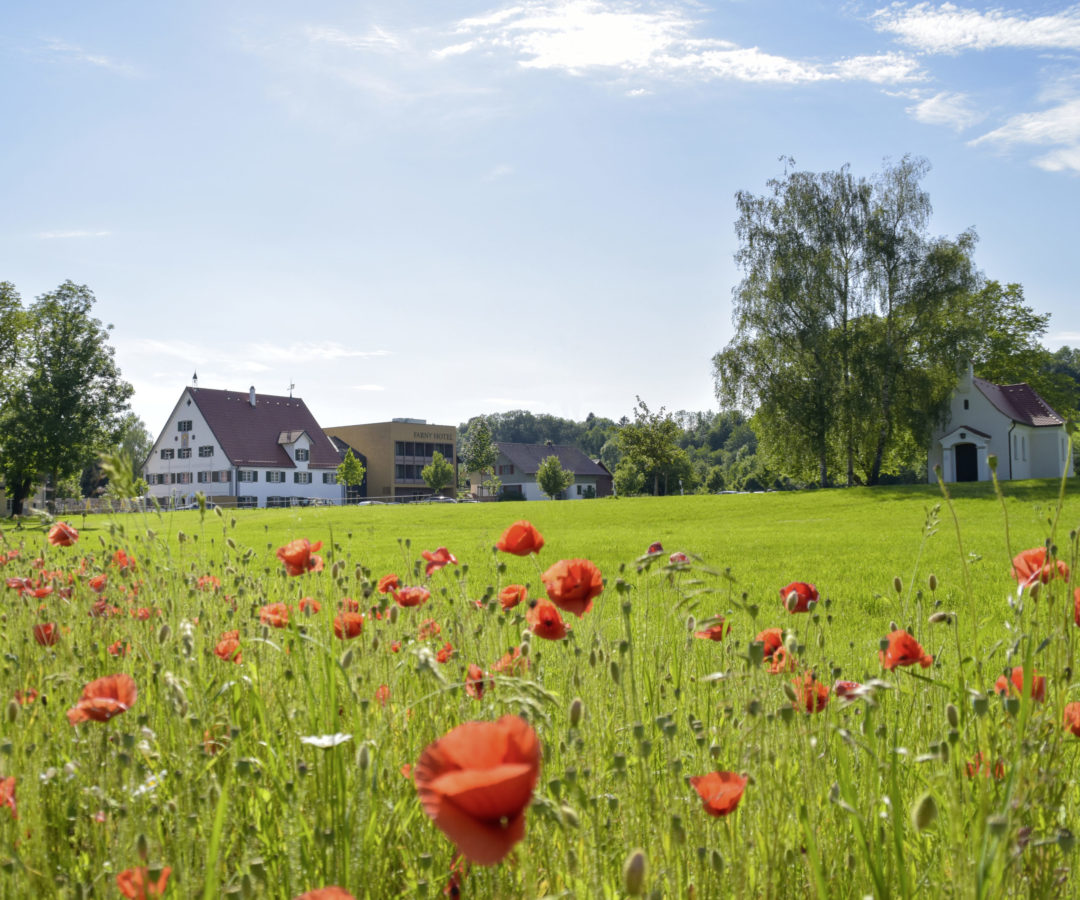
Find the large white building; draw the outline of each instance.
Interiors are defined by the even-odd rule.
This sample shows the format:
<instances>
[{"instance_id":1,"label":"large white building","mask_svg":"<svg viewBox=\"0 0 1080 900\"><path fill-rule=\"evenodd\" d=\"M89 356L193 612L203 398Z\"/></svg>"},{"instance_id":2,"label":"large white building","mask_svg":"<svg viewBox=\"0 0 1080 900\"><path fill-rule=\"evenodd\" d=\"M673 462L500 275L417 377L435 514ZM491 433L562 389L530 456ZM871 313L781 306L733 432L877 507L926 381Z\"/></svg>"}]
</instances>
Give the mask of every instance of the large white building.
<instances>
[{"instance_id":1,"label":"large white building","mask_svg":"<svg viewBox=\"0 0 1080 900\"><path fill-rule=\"evenodd\" d=\"M336 482L336 470L342 457L300 398L256 394L254 386L247 393L191 387L184 390L143 467L150 496L169 506L191 502L198 491L219 505L245 507L287 506L315 502L341 503L344 488Z\"/></svg>"},{"instance_id":2,"label":"large white building","mask_svg":"<svg viewBox=\"0 0 1080 900\"><path fill-rule=\"evenodd\" d=\"M1061 477L1064 472L1072 472L1065 421L1027 384L997 385L974 376L969 366L953 394L947 421L933 435L928 456L928 482L935 483L934 467L941 464L945 482L988 481L991 477L988 456L997 455L997 476L999 480Z\"/></svg>"}]
</instances>

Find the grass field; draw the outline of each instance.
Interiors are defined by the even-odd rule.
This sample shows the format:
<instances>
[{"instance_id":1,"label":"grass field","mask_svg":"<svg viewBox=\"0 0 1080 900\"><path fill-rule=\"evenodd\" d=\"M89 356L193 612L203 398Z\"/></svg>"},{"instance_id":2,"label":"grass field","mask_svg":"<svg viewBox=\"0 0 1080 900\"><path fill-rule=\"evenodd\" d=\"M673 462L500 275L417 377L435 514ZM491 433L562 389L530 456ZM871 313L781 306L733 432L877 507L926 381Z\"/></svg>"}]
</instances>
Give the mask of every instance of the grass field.
<instances>
[{"instance_id":1,"label":"grass field","mask_svg":"<svg viewBox=\"0 0 1080 900\"><path fill-rule=\"evenodd\" d=\"M0 739L0 777L16 779L10 817L0 806L0 892L5 896L122 896L116 874L143 865L155 879L168 867L166 897L291 897L333 883L360 897L440 896L454 878L463 897L621 897L630 889L658 897L1061 896L1075 894L1076 738L1060 726L1066 703L1074 700L1073 582L1059 579L1018 595L1010 558L1053 537L1060 558L1075 571L1080 500L1051 483L1008 484L1004 506L985 485L958 487L950 508L935 487L593 501L195 512L70 519L80 536L73 546L49 546L42 528L3 526L6 579L34 579L6 590L2 643L8 704ZM492 722L509 713L523 717L539 739L541 764L521 840L498 865L454 866L454 846L427 815L403 766L414 767L427 746L466 721ZM531 633L524 604L504 612L497 593L512 582L543 598L540 575L559 559L588 558L603 572L606 587L582 618L563 612L570 636L553 642ZM121 715L72 726L67 717L88 681L120 672L132 676L139 696ZM688 779L714 770L746 776L745 792L730 815L710 816ZM885 671L878 652L894 625L911 630L934 663ZM324 570L289 578L275 552L296 537L323 542ZM505 528L525 517L545 536L539 555L520 557L493 550ZM782 628L793 670L773 675L752 640L768 628ZM1020 664L1047 677L1043 703L1033 700L1031 674L1012 698L995 695L995 679ZM423 606L401 607L375 586L388 572L432 592ZM779 590L792 582L813 582L822 600L807 614L788 614ZM365 613L361 635L336 639L332 623L346 597ZM443 546L459 560L425 576L421 552ZM260 609L276 602L291 607L284 629L260 620ZM805 678L828 689L828 703L807 713ZM528 659L528 670L493 670L512 647ZM694 637L719 616L731 627L720 642ZM470 664L484 670L482 697L464 689ZM865 685L851 702L832 692L837 679ZM239 663L214 653L232 630ZM33 626L50 624L57 640L39 644ZM115 564L118 549L136 558L137 569ZM304 596L321 605L313 616L298 611ZM976 778L966 772L976 752L985 761ZM668 563L673 550L690 555L688 564ZM933 613L954 612L948 622L930 624ZM642 558L654 540L665 552Z\"/></svg>"}]
</instances>

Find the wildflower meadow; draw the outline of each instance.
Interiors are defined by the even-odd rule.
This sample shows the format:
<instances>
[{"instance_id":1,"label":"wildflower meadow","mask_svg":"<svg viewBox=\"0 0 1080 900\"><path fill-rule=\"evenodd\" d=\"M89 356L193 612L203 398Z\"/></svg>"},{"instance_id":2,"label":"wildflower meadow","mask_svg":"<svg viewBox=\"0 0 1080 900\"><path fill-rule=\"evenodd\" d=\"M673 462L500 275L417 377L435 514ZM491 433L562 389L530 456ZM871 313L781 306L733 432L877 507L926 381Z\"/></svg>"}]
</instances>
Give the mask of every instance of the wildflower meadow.
<instances>
[{"instance_id":1,"label":"wildflower meadow","mask_svg":"<svg viewBox=\"0 0 1080 900\"><path fill-rule=\"evenodd\" d=\"M964 486L950 496L935 487L593 501L115 514L1 527L4 716L0 737L0 897L478 898L1076 896L1080 676L1074 673L1080 621L1079 501L1055 481Z\"/></svg>"}]
</instances>

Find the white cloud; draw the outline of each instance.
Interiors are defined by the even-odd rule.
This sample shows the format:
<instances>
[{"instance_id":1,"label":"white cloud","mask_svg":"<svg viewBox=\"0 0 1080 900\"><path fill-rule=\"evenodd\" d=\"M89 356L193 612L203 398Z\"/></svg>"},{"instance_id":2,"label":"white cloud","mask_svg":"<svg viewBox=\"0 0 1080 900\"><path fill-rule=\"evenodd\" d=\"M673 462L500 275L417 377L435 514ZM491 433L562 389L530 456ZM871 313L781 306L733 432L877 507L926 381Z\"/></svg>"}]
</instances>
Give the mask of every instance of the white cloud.
<instances>
[{"instance_id":1,"label":"white cloud","mask_svg":"<svg viewBox=\"0 0 1080 900\"><path fill-rule=\"evenodd\" d=\"M56 56L76 62L82 63L105 69L121 75L134 76L139 74L139 70L134 66L116 61L106 56L89 52L78 46L56 39L46 39L44 43L47 50Z\"/></svg>"},{"instance_id":2,"label":"white cloud","mask_svg":"<svg viewBox=\"0 0 1080 900\"><path fill-rule=\"evenodd\" d=\"M1024 145L1055 146L1054 150L1035 160L1035 164L1049 171L1080 171L1080 98L1073 98L1046 110L1013 116L1001 126L970 142L971 147L990 143L1006 149Z\"/></svg>"},{"instance_id":3,"label":"white cloud","mask_svg":"<svg viewBox=\"0 0 1080 900\"><path fill-rule=\"evenodd\" d=\"M897 36L903 43L929 53L955 53L965 50L983 50L1006 47L1041 49L1080 49L1080 6L1072 6L1050 15L1030 16L997 9L982 11L961 8L951 3L944 3L938 6L924 1L910 6L904 3L895 3L874 13L870 18L877 29Z\"/></svg>"},{"instance_id":4,"label":"white cloud","mask_svg":"<svg viewBox=\"0 0 1080 900\"><path fill-rule=\"evenodd\" d=\"M491 182L505 178L513 174L515 170L513 166L506 164L499 164L494 167L484 175L480 179L485 182Z\"/></svg>"},{"instance_id":5,"label":"white cloud","mask_svg":"<svg viewBox=\"0 0 1080 900\"><path fill-rule=\"evenodd\" d=\"M385 386L374 384L361 384L359 385L354 385L352 390L363 391L385 391Z\"/></svg>"},{"instance_id":6,"label":"white cloud","mask_svg":"<svg viewBox=\"0 0 1080 900\"><path fill-rule=\"evenodd\" d=\"M949 126L959 133L985 119L985 114L973 108L970 98L966 94L943 91L921 100L913 105L908 107L906 111L918 121L927 124Z\"/></svg>"},{"instance_id":7,"label":"white cloud","mask_svg":"<svg viewBox=\"0 0 1080 900\"><path fill-rule=\"evenodd\" d=\"M373 25L365 34L350 34L339 29L327 27L310 26L304 29L307 39L313 43L323 43L340 47L348 50L363 51L388 50L395 51L403 48L399 38L377 25Z\"/></svg>"},{"instance_id":8,"label":"white cloud","mask_svg":"<svg viewBox=\"0 0 1080 900\"><path fill-rule=\"evenodd\" d=\"M598 70L624 75L673 76L789 84L826 81L869 81L873 83L893 83L920 80L923 76L914 60L898 52L849 58L836 61L798 60L772 54L755 47L746 48L718 38L697 37L698 24L681 4L669 2L645 7L616 0L530 0L524 3L458 22L453 34L466 38L435 52L440 57L483 51L507 51L522 68L563 71L575 75Z\"/></svg>"},{"instance_id":9,"label":"white cloud","mask_svg":"<svg viewBox=\"0 0 1080 900\"><path fill-rule=\"evenodd\" d=\"M95 238L108 237L112 233L108 231L70 230L67 231L59 231L41 232L35 235L39 239L45 240L66 239Z\"/></svg>"},{"instance_id":10,"label":"white cloud","mask_svg":"<svg viewBox=\"0 0 1080 900\"><path fill-rule=\"evenodd\" d=\"M299 342L286 345L281 345L264 343L248 345L246 351L242 348L241 353L246 356L251 356L257 359L268 359L282 361L298 361L309 362L314 360L327 361L349 358L383 357L391 355L390 351L382 350L367 351L348 348L338 342L327 341L323 342Z\"/></svg>"}]
</instances>

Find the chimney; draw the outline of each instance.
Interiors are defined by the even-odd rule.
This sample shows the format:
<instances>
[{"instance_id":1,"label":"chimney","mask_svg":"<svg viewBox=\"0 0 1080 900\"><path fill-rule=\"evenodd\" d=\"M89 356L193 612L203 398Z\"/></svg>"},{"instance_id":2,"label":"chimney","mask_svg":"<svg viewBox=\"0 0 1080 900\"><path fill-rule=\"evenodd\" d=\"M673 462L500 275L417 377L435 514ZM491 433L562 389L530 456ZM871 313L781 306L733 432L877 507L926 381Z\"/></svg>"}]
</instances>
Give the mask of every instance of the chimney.
<instances>
[{"instance_id":1,"label":"chimney","mask_svg":"<svg viewBox=\"0 0 1080 900\"><path fill-rule=\"evenodd\" d=\"M255 387L251 386L249 389L249 402L252 408L257 406L256 399L256 394Z\"/></svg>"}]
</instances>

